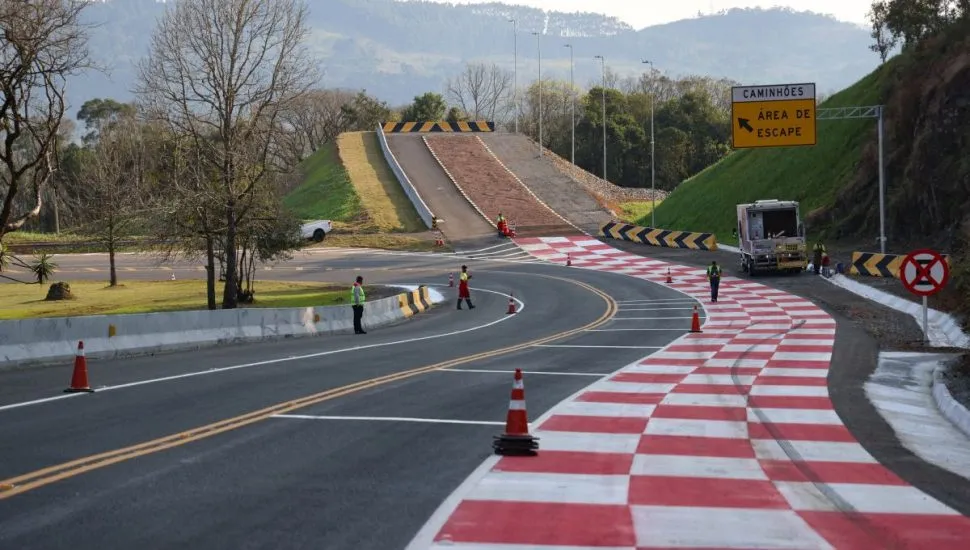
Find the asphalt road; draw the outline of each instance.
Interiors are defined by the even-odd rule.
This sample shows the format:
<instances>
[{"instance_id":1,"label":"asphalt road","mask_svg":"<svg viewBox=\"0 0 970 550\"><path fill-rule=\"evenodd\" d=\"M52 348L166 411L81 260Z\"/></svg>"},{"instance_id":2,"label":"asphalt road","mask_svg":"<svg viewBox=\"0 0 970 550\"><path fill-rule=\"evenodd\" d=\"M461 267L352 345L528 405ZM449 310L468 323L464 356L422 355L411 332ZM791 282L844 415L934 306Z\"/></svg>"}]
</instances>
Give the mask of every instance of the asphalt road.
<instances>
[{"instance_id":1,"label":"asphalt road","mask_svg":"<svg viewBox=\"0 0 970 550\"><path fill-rule=\"evenodd\" d=\"M388 134L387 139L388 145L411 182L434 215L440 219L439 226L444 235L454 244L463 247L484 245L497 231L482 217L461 194L434 157L424 142L421 134Z\"/></svg>"},{"instance_id":2,"label":"asphalt road","mask_svg":"<svg viewBox=\"0 0 970 550\"><path fill-rule=\"evenodd\" d=\"M369 335L300 339L88 364L94 393L62 397L71 372L70 365L0 373L0 483L13 485L0 492L0 548L41 548L402 548L441 502L489 454L492 436L502 430L514 368L523 368L530 420L603 375L651 353L689 329L683 312L656 312L667 320L631 320L644 312L629 312L632 300L683 300L683 296L661 286L619 275L531 264L495 266L473 262L475 311L456 311L451 302L396 326L371 330ZM471 423L418 422L394 420L314 418L319 416L417 418ZM505 315L509 289L525 303L520 314ZM602 296L567 279L563 275L605 291L618 305L618 311ZM393 374L435 365L447 368L402 377ZM117 454L86 461L86 456L125 449ZM394 270L399 282L423 282ZM391 256L370 266L396 266ZM16 478L43 468L52 469L25 479ZM54 399L23 406L19 402ZM57 466L78 459L76 466Z\"/></svg>"}]
</instances>

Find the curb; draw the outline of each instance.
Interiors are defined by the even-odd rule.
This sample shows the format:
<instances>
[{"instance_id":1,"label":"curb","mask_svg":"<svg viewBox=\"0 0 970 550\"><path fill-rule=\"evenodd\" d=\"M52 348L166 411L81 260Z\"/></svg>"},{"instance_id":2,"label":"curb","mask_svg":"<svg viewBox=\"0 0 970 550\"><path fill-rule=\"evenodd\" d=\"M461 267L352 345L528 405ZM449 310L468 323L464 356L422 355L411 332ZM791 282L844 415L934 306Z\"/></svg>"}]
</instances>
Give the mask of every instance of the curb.
<instances>
[{"instance_id":1,"label":"curb","mask_svg":"<svg viewBox=\"0 0 970 550\"><path fill-rule=\"evenodd\" d=\"M970 411L955 399L950 392L946 385L943 375L948 368L944 366L939 366L933 371L932 394L937 407L941 414L957 428L967 436L970 437Z\"/></svg>"},{"instance_id":2,"label":"curb","mask_svg":"<svg viewBox=\"0 0 970 550\"><path fill-rule=\"evenodd\" d=\"M385 161L387 162L399 183L417 211L422 220L429 229L433 229L435 216L411 182L407 175L405 174L396 157L390 149L383 127L379 124L377 129L378 141L384 155Z\"/></svg>"},{"instance_id":3,"label":"curb","mask_svg":"<svg viewBox=\"0 0 970 550\"><path fill-rule=\"evenodd\" d=\"M591 236L590 234L569 221L554 210L537 196L527 185L499 159L481 137L476 135L474 136L492 158L534 199L541 205L564 222L584 235Z\"/></svg>"},{"instance_id":4,"label":"curb","mask_svg":"<svg viewBox=\"0 0 970 550\"><path fill-rule=\"evenodd\" d=\"M347 334L352 332L352 314L348 305L289 308L260 308L225 310L202 310L178 312L48 318L0 321L0 332L6 336L0 344L0 371L21 370L58 364L73 360L78 340L85 341L86 357L98 359L116 359L203 349L230 344L264 342L300 338ZM434 302L426 286L368 303L363 324L368 328L385 327L407 322L409 318L432 307ZM166 327L179 327L171 331Z\"/></svg>"},{"instance_id":5,"label":"curb","mask_svg":"<svg viewBox=\"0 0 970 550\"><path fill-rule=\"evenodd\" d=\"M468 203L493 227L497 229L497 225L487 216L484 213L459 184L450 172L444 165L434 150L428 142L426 136L422 136L421 138L431 154L440 167L445 173Z\"/></svg>"}]
</instances>

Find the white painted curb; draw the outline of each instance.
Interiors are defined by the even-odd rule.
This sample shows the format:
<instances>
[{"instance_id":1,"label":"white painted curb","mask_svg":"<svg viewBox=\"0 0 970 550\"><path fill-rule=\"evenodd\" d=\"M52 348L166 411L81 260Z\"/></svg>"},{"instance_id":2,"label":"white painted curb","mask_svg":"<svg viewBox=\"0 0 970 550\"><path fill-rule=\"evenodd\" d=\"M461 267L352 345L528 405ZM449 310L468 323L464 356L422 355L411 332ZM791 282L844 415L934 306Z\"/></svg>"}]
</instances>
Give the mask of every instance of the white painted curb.
<instances>
[{"instance_id":1,"label":"white painted curb","mask_svg":"<svg viewBox=\"0 0 970 550\"><path fill-rule=\"evenodd\" d=\"M850 278L840 274L836 274L831 278L822 278L833 284L858 295L913 317L921 331L922 329L922 305L888 293L855 281ZM928 314L929 327L926 336L932 346L937 347L947 347L970 348L970 337L962 329L960 325L954 317L946 313L930 308Z\"/></svg>"},{"instance_id":2,"label":"white painted curb","mask_svg":"<svg viewBox=\"0 0 970 550\"><path fill-rule=\"evenodd\" d=\"M970 438L970 411L956 400L949 391L943 379L943 374L945 367L940 366L934 371L933 376L932 393L937 406L942 415L946 418L956 427Z\"/></svg>"},{"instance_id":3,"label":"white painted curb","mask_svg":"<svg viewBox=\"0 0 970 550\"><path fill-rule=\"evenodd\" d=\"M422 220L429 229L433 227L433 222L434 216L425 202L402 169L396 157L390 149L382 126L378 123L377 132L378 140L385 159L405 193L408 197Z\"/></svg>"}]
</instances>

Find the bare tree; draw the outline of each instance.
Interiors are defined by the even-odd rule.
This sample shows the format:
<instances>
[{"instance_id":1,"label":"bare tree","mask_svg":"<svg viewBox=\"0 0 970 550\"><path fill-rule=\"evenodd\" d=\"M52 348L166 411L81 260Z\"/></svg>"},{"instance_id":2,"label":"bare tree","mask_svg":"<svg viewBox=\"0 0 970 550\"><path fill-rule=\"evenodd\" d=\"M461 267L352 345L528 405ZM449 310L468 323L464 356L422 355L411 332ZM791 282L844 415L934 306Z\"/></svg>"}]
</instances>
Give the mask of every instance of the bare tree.
<instances>
[{"instance_id":1,"label":"bare tree","mask_svg":"<svg viewBox=\"0 0 970 550\"><path fill-rule=\"evenodd\" d=\"M152 116L168 125L174 134L190 136L217 176L214 187L223 231L226 277L222 301L222 308L236 308L239 297L237 275L238 246L237 237L251 210L277 169L274 152L285 137L280 120L283 113L290 111L316 80L316 65L309 57L305 48L307 6L300 0L182 0L166 10L153 36L149 57L139 65L140 81L137 91Z\"/></svg>"},{"instance_id":2,"label":"bare tree","mask_svg":"<svg viewBox=\"0 0 970 550\"><path fill-rule=\"evenodd\" d=\"M357 94L351 91L335 89L319 89L311 91L293 103L292 107L281 113L281 122L288 133L284 151L293 162L297 163L326 143L334 141L339 134L349 129L352 122L346 107L353 102Z\"/></svg>"},{"instance_id":3,"label":"bare tree","mask_svg":"<svg viewBox=\"0 0 970 550\"><path fill-rule=\"evenodd\" d=\"M495 64L476 63L467 64L463 72L454 78L449 78L447 85L447 98L473 120L488 120L492 121L507 115L512 108L511 98L513 79L513 74Z\"/></svg>"},{"instance_id":4,"label":"bare tree","mask_svg":"<svg viewBox=\"0 0 970 550\"><path fill-rule=\"evenodd\" d=\"M109 262L109 286L115 287L118 283L115 256L120 238L126 236L133 223L141 202L145 195L145 181L147 150L142 127L134 116L127 116L108 124L99 126L97 140L88 161L80 171L85 182L78 186L81 209L91 223L92 233L107 245Z\"/></svg>"},{"instance_id":5,"label":"bare tree","mask_svg":"<svg viewBox=\"0 0 970 550\"><path fill-rule=\"evenodd\" d=\"M4 234L21 229L27 221L38 216L41 212L45 186L49 183L56 168L59 132L65 109L65 79L88 66L87 35L79 20L81 12L90 2L79 0L0 0L0 95L0 198L0 241ZM30 195L18 199L23 192Z\"/></svg>"}]
</instances>

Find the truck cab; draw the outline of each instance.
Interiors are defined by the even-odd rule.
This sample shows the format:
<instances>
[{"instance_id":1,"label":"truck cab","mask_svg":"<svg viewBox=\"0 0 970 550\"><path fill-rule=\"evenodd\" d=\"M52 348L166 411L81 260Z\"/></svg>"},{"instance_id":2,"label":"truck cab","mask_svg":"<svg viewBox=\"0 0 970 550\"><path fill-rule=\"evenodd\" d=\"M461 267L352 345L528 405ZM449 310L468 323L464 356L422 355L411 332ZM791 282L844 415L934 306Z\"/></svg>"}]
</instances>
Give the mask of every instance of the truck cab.
<instances>
[{"instance_id":1,"label":"truck cab","mask_svg":"<svg viewBox=\"0 0 970 550\"><path fill-rule=\"evenodd\" d=\"M742 271L754 275L767 272L798 273L806 269L808 262L808 256L803 226L800 216L798 201L757 200L753 203L737 205L737 226L736 231Z\"/></svg>"}]
</instances>

